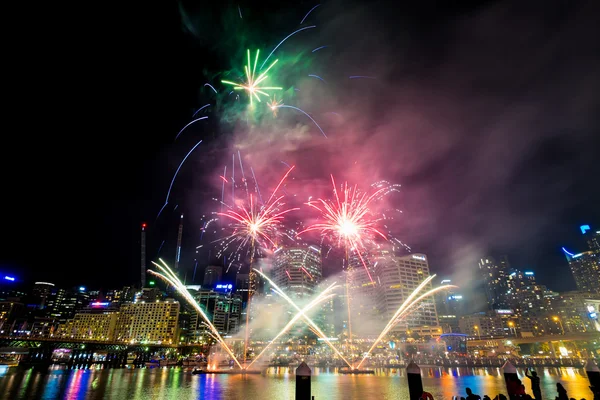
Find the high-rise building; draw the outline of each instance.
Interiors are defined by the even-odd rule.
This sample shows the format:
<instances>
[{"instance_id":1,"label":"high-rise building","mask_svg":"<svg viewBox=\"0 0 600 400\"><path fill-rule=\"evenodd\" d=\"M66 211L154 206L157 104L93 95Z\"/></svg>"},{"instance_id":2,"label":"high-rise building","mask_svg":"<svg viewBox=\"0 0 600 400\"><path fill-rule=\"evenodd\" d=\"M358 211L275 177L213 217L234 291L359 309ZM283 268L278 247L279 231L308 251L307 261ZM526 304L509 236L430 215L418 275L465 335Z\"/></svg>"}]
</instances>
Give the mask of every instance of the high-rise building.
<instances>
[{"instance_id":1,"label":"high-rise building","mask_svg":"<svg viewBox=\"0 0 600 400\"><path fill-rule=\"evenodd\" d=\"M53 308L52 313L58 320L58 322L63 323L68 319L72 319L77 312L88 306L90 302L89 295L84 287L79 287L72 290L61 293L62 299L59 301L57 300L56 304Z\"/></svg>"},{"instance_id":2,"label":"high-rise building","mask_svg":"<svg viewBox=\"0 0 600 400\"><path fill-rule=\"evenodd\" d=\"M273 272L274 282L285 291L289 295L301 298L314 295L316 288L322 280L322 270L321 251L317 246L309 245L310 246L282 247L276 250Z\"/></svg>"},{"instance_id":3,"label":"high-rise building","mask_svg":"<svg viewBox=\"0 0 600 400\"><path fill-rule=\"evenodd\" d=\"M498 261L492 257L485 257L479 260L479 269L480 277L484 286L484 290L488 301L489 309L504 309L508 307L507 297L508 287L508 281L510 273L510 264L506 256L501 256Z\"/></svg>"},{"instance_id":4,"label":"high-rise building","mask_svg":"<svg viewBox=\"0 0 600 400\"><path fill-rule=\"evenodd\" d=\"M410 295L429 275L429 267L426 255L417 253L404 256L392 256L379 260L375 268L378 281L377 299L378 307L386 323L391 318L399 307L407 300ZM426 326L438 326L438 319L434 299L430 297L422 300L419 307L397 325L392 331L405 333L408 328ZM423 288L423 292L432 289L431 282Z\"/></svg>"},{"instance_id":5,"label":"high-rise building","mask_svg":"<svg viewBox=\"0 0 600 400\"><path fill-rule=\"evenodd\" d=\"M232 293L230 289L226 288L222 290L202 289L198 287L192 287L188 286L193 296L220 334L224 335L237 333L242 323L241 315L242 313L242 297L238 294ZM190 319L190 331L196 331L198 332L207 330L202 325L202 320L196 312Z\"/></svg>"},{"instance_id":6,"label":"high-rise building","mask_svg":"<svg viewBox=\"0 0 600 400\"><path fill-rule=\"evenodd\" d=\"M221 281L223 268L220 266L207 266L204 273L203 286L204 288L211 289L219 282Z\"/></svg>"},{"instance_id":7,"label":"high-rise building","mask_svg":"<svg viewBox=\"0 0 600 400\"><path fill-rule=\"evenodd\" d=\"M172 299L168 299L164 301L128 303L122 304L120 310L116 323L114 337L116 341L131 342L165 343L166 344L178 343L178 320L180 308L180 303Z\"/></svg>"},{"instance_id":8,"label":"high-rise building","mask_svg":"<svg viewBox=\"0 0 600 400\"><path fill-rule=\"evenodd\" d=\"M568 251L563 247L562 249L568 262L569 266L574 278L578 291L600 293L600 253L596 253L592 251L588 251L576 254L574 254Z\"/></svg>"},{"instance_id":9,"label":"high-rise building","mask_svg":"<svg viewBox=\"0 0 600 400\"><path fill-rule=\"evenodd\" d=\"M583 225L580 227L582 234L583 234L589 250L597 254L600 254L600 231L593 231L589 225Z\"/></svg>"},{"instance_id":10,"label":"high-rise building","mask_svg":"<svg viewBox=\"0 0 600 400\"><path fill-rule=\"evenodd\" d=\"M56 286L52 283L46 282L35 282L34 286L32 290L33 302L35 304L36 308L43 309L46 307L47 300L52 290Z\"/></svg>"}]
</instances>

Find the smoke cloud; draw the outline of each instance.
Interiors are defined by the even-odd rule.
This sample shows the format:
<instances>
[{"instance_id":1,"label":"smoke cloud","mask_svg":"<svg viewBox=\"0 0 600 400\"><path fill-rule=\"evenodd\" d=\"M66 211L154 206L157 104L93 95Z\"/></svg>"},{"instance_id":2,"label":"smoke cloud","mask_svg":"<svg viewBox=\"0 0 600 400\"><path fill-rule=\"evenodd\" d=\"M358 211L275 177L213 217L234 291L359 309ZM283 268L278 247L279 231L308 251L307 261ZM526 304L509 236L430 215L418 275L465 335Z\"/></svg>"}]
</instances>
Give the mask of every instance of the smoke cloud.
<instances>
[{"instance_id":1,"label":"smoke cloud","mask_svg":"<svg viewBox=\"0 0 600 400\"><path fill-rule=\"evenodd\" d=\"M311 120L296 110L281 108L275 118L263 103L254 121L244 108L237 107L238 119L232 123L230 113L223 122L229 134L216 151L209 170L212 198L220 197L222 182L217 178L231 162L231 156L240 153L244 164L253 168L263 192L273 188L290 164L296 166L284 190L299 205L310 197L331 196L330 173L340 182L346 181L368 191L370 183L383 179L403 185L402 192L388 197L384 206L402 210L393 227L396 236L417 251L427 253L433 270L449 276L467 292L479 257L491 252L516 253L517 268L526 263L541 272L560 266L558 258L530 249L555 244L548 233L558 221L578 208L600 203L598 187L589 183L597 178L597 134L600 84L598 50L592 46L593 37L598 37L595 2L540 7L514 2L488 5L468 13L441 15L432 21L423 17L423 10L405 9L394 15L383 1L349 5L345 3L320 6L309 18L318 28L297 34L278 49L277 56L283 60L273 78L285 85L282 97L311 115L327 135L326 139ZM304 207L296 217L310 221L312 214ZM259 43L276 44L280 39L260 37ZM297 26L293 24L277 31L291 32ZM203 210L214 208L214 201L204 205ZM243 64L240 56L227 62ZM329 46L314 53L310 51L322 45ZM323 81L307 75L317 74ZM197 191L192 202L198 204Z\"/></svg>"}]
</instances>

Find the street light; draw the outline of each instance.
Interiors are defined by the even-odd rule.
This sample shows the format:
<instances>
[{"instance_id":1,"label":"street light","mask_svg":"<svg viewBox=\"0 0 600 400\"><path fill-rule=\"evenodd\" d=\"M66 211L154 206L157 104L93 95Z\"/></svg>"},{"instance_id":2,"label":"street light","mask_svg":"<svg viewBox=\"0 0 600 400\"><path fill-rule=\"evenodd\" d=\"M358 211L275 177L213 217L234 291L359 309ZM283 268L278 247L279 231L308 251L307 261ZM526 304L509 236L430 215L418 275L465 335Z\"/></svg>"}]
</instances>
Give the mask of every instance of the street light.
<instances>
[{"instance_id":1,"label":"street light","mask_svg":"<svg viewBox=\"0 0 600 400\"><path fill-rule=\"evenodd\" d=\"M563 325L561 320L558 316L554 316L553 319L554 321L559 323L562 331L562 335L565 335L565 333Z\"/></svg>"},{"instance_id":2,"label":"street light","mask_svg":"<svg viewBox=\"0 0 600 400\"><path fill-rule=\"evenodd\" d=\"M513 321L509 321L508 324L509 328L509 332L512 332L514 329L514 333L513 331L515 337L517 336L516 334L516 330L515 325Z\"/></svg>"},{"instance_id":3,"label":"street light","mask_svg":"<svg viewBox=\"0 0 600 400\"><path fill-rule=\"evenodd\" d=\"M481 340L480 334L479 327L476 325L474 325L474 328L477 332L479 340L480 338Z\"/></svg>"}]
</instances>

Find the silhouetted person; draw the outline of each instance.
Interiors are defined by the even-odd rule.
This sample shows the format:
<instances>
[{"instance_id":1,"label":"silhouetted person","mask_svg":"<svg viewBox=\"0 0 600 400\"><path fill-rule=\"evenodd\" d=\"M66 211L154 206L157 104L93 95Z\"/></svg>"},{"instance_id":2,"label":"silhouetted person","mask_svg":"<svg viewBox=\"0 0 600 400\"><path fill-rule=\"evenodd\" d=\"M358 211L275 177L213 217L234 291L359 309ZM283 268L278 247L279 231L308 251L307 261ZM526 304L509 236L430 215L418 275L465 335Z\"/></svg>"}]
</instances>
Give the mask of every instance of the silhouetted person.
<instances>
[{"instance_id":1,"label":"silhouetted person","mask_svg":"<svg viewBox=\"0 0 600 400\"><path fill-rule=\"evenodd\" d=\"M558 396L554 399L557 400L569 400L566 390L562 385L561 383L556 383L557 390Z\"/></svg>"},{"instance_id":2,"label":"silhouetted person","mask_svg":"<svg viewBox=\"0 0 600 400\"><path fill-rule=\"evenodd\" d=\"M538 376L536 371L532 370L531 371L531 376L529 373L529 369L525 369L525 375L530 379L531 383L531 387L535 400L542 400L542 398L540 386L540 379Z\"/></svg>"},{"instance_id":3,"label":"silhouetted person","mask_svg":"<svg viewBox=\"0 0 600 400\"><path fill-rule=\"evenodd\" d=\"M507 400L506 396L504 394L500 394L493 399L495 400Z\"/></svg>"},{"instance_id":4,"label":"silhouetted person","mask_svg":"<svg viewBox=\"0 0 600 400\"><path fill-rule=\"evenodd\" d=\"M484 395L483 400L491 400L491 399L488 395Z\"/></svg>"},{"instance_id":5,"label":"silhouetted person","mask_svg":"<svg viewBox=\"0 0 600 400\"><path fill-rule=\"evenodd\" d=\"M475 394L473 394L471 389L470 388L466 388L466 393L467 395L466 400L481 400L481 398L479 395Z\"/></svg>"}]
</instances>

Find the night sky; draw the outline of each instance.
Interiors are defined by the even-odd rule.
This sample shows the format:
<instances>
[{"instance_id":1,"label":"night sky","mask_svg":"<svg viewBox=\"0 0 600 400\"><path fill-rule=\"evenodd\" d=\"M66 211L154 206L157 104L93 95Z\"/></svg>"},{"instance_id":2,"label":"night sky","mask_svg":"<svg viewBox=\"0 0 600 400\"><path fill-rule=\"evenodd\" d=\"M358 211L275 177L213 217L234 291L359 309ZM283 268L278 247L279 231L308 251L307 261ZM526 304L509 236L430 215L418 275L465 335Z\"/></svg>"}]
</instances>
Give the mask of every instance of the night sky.
<instances>
[{"instance_id":1,"label":"night sky","mask_svg":"<svg viewBox=\"0 0 600 400\"><path fill-rule=\"evenodd\" d=\"M479 256L486 254L508 254L514 266L535 271L541 282L556 290L575 289L560 247L584 251L578 226L585 223L600 230L600 72L598 2L470 2L456 8L432 1L420 6L393 7L391 2L339 2L324 2L309 18L318 28L290 40L282 50L329 44L327 58L310 65L329 82L302 82L299 93L309 93L302 103L330 134L327 143L307 120L293 115L291 130L257 153L254 142L243 149L268 186L284 170L257 159L285 159L298 165L298 182L319 181L320 195L331 171L344 179L370 183L381 178L402 184L404 192L393 202L404 211L397 233L413 250L428 254L432 270L465 286ZM211 114L209 123L190 130L176 143L173 139L198 107L211 101L204 82L218 82L215 73L243 63L232 48L250 46L269 50L299 26L300 19L317 3L305 2L215 2L207 4L186 1L147 8L109 9L108 3L70 12L55 9L23 18L8 49L9 111L3 128L0 274L16 275L20 281L47 280L64 287L79 285L107 289L137 282L139 271L139 227L143 221L149 223L148 258L152 259L165 239L164 258L173 258L179 212L186 214L183 261L187 269L192 267L202 216L211 211L210 197L219 193L214 178L223 165L220 159L246 140L239 123L224 124ZM199 139L206 140L183 167L164 213L155 221L178 163ZM280 151L284 140L301 130L310 137ZM343 122L329 122L316 108L343 113ZM374 80L357 82L341 79L353 74L375 76Z\"/></svg>"}]
</instances>

